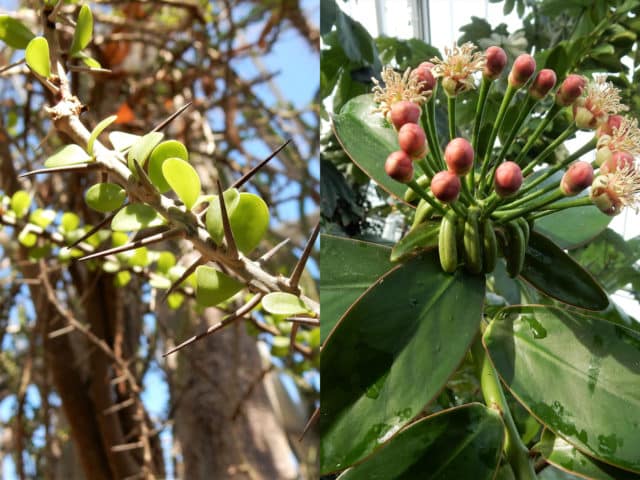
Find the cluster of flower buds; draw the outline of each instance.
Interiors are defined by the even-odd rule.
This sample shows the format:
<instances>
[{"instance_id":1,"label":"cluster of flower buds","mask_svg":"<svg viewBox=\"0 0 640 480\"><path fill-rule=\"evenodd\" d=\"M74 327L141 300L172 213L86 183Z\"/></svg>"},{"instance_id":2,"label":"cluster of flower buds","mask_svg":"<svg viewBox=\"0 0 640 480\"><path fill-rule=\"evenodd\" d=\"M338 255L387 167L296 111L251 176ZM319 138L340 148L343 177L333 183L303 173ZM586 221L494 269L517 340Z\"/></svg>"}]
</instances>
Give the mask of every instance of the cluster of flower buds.
<instances>
[{"instance_id":1,"label":"cluster of flower buds","mask_svg":"<svg viewBox=\"0 0 640 480\"><path fill-rule=\"evenodd\" d=\"M429 218L435 220L449 218L448 225L452 222L450 213L473 225L497 224L495 232L517 221L529 221L562 209L594 203L605 214L616 215L624 207L638 207L640 193L640 179L635 158L640 152L640 131L637 120L619 114L629 108L620 102L620 93L604 76L594 75L592 81L578 74L568 74L556 89L557 73L547 67L536 72L536 60L528 54L517 56L508 72L506 93L496 117L489 124L484 117L487 96L492 84L507 70L508 58L502 47L492 46L480 53L471 42L445 50L445 58L434 58L401 75L388 67L381 74L384 85L375 81L374 96L377 108L396 129L400 150L390 153L385 164L385 171L391 178L408 185L412 196L429 207ZM477 105L472 141L458 136L455 124L455 103L458 96L476 88L476 78L483 79ZM596 130L596 137L576 153L533 176L534 167L547 163L554 149L577 129ZM556 116L564 107L572 112L574 121L556 141L531 159L529 151ZM450 140L441 152L434 117L435 92L440 84L448 99ZM536 105L542 106L550 104L534 131L523 136L520 130ZM517 119L510 125L504 125L505 114L518 94ZM539 185L562 169L566 170L560 181L554 184ZM591 187L591 195L567 202L557 202L564 197L576 196ZM595 146L596 156L594 163L578 159ZM507 132L497 156L494 146L499 131ZM419 166L424 175L415 181L414 166ZM481 141L486 147L482 158L476 158ZM470 261L472 271L478 271L478 261ZM486 132L490 126L488 138L480 138L479 132ZM419 221L425 221L426 216L420 210ZM450 261L444 269L450 271L454 266ZM551 95L555 101L545 103L545 98ZM525 142L518 148L511 148L518 141ZM482 226L486 234L494 228Z\"/></svg>"}]
</instances>

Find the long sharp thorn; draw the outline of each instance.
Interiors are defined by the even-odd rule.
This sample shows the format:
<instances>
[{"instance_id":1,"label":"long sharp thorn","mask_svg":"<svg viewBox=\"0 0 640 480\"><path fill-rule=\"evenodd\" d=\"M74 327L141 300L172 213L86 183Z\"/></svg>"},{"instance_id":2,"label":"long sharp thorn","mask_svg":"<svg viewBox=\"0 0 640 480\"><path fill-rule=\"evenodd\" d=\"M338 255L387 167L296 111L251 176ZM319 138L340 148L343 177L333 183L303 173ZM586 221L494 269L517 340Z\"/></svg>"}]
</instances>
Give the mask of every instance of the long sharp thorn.
<instances>
[{"instance_id":1,"label":"long sharp thorn","mask_svg":"<svg viewBox=\"0 0 640 480\"><path fill-rule=\"evenodd\" d=\"M178 279L174 282L172 284L168 290L164 293L161 299L161 303L165 302L171 293L173 293L178 286L188 277L194 272L196 268L204 262L204 259L201 255L194 263L190 265Z\"/></svg>"},{"instance_id":2,"label":"long sharp thorn","mask_svg":"<svg viewBox=\"0 0 640 480\"><path fill-rule=\"evenodd\" d=\"M313 427L319 418L320 413L320 409L316 408L309 419L302 432L298 440L298 441L302 441L305 435L309 429Z\"/></svg>"},{"instance_id":3,"label":"long sharp thorn","mask_svg":"<svg viewBox=\"0 0 640 480\"><path fill-rule=\"evenodd\" d=\"M78 239L68 246L69 249L73 248L90 237L101 229L111 221L120 210L127 205L123 205L119 207L114 211L93 227L87 232Z\"/></svg>"},{"instance_id":4,"label":"long sharp thorn","mask_svg":"<svg viewBox=\"0 0 640 480\"><path fill-rule=\"evenodd\" d=\"M86 261L88 260L135 249L172 238L182 234L183 230L178 228L146 237L123 245L91 254L78 259L78 261Z\"/></svg>"},{"instance_id":5,"label":"long sharp thorn","mask_svg":"<svg viewBox=\"0 0 640 480\"><path fill-rule=\"evenodd\" d=\"M298 286L299 281L308 259L310 255L320 230L320 224L318 223L315 227L311 235L299 260L298 261L290 278L290 286L294 288Z\"/></svg>"},{"instance_id":6,"label":"long sharp thorn","mask_svg":"<svg viewBox=\"0 0 640 480\"><path fill-rule=\"evenodd\" d=\"M257 260L259 263L263 263L267 261L273 257L280 249L288 243L289 243L290 239L286 238L278 244L264 254Z\"/></svg>"},{"instance_id":7,"label":"long sharp thorn","mask_svg":"<svg viewBox=\"0 0 640 480\"><path fill-rule=\"evenodd\" d=\"M166 352L163 356L164 357L176 352L193 343L223 328L236 320L241 318L252 310L263 298L264 294L257 294L244 305L231 315L220 322L210 327L204 331L192 337Z\"/></svg>"},{"instance_id":8,"label":"long sharp thorn","mask_svg":"<svg viewBox=\"0 0 640 480\"><path fill-rule=\"evenodd\" d=\"M20 174L17 178L23 178L39 174L59 173L70 172L84 171L89 170L95 168L100 168L100 165L96 163L80 163L82 164L69 165L57 167L45 168L34 170Z\"/></svg>"},{"instance_id":9,"label":"long sharp thorn","mask_svg":"<svg viewBox=\"0 0 640 480\"><path fill-rule=\"evenodd\" d=\"M227 242L228 252L233 258L238 258L238 252L234 237L232 232L224 198L223 192L221 184L219 180L217 180L217 184L219 196L220 207L225 237Z\"/></svg>"},{"instance_id":10,"label":"long sharp thorn","mask_svg":"<svg viewBox=\"0 0 640 480\"><path fill-rule=\"evenodd\" d=\"M152 129L152 132L157 132L163 129L192 105L191 101L180 108L166 119Z\"/></svg>"},{"instance_id":11,"label":"long sharp thorn","mask_svg":"<svg viewBox=\"0 0 640 480\"><path fill-rule=\"evenodd\" d=\"M245 174L240 178L233 183L230 188L239 188L250 179L263 167L281 151L292 141L289 138L286 142L279 147L265 159L263 160L255 166L251 168L251 170Z\"/></svg>"}]
</instances>

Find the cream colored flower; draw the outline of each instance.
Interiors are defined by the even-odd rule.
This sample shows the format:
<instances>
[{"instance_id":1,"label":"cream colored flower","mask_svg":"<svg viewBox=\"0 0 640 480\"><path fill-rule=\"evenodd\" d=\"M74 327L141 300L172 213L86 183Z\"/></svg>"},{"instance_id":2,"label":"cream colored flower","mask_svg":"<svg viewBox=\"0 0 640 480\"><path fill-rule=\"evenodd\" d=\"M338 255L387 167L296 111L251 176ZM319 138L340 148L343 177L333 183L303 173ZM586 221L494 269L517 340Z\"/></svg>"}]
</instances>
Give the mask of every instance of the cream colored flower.
<instances>
[{"instance_id":1,"label":"cream colored flower","mask_svg":"<svg viewBox=\"0 0 640 480\"><path fill-rule=\"evenodd\" d=\"M576 101L573 109L575 122L579 128L588 129L592 129L597 127L607 121L608 116L629 110L629 107L621 103L620 92L611 82L606 82L606 74L595 74L591 82L586 87L584 96Z\"/></svg>"},{"instance_id":2,"label":"cream colored flower","mask_svg":"<svg viewBox=\"0 0 640 480\"><path fill-rule=\"evenodd\" d=\"M590 195L593 202L603 213L613 216L619 214L623 208L628 207L634 209L637 214L640 204L640 174L634 165L626 165L612 173L597 176L593 182Z\"/></svg>"},{"instance_id":3,"label":"cream colored flower","mask_svg":"<svg viewBox=\"0 0 640 480\"><path fill-rule=\"evenodd\" d=\"M449 96L454 96L458 94L475 88L473 73L483 70L486 61L484 53L480 51L476 51L477 47L472 42L468 42L458 47L455 43L452 49L445 47L445 59L443 60L436 57L430 60L434 63L432 71L436 78L441 77L443 87Z\"/></svg>"},{"instance_id":4,"label":"cream colored flower","mask_svg":"<svg viewBox=\"0 0 640 480\"><path fill-rule=\"evenodd\" d=\"M624 116L619 127L613 127L613 131L612 135L602 135L598 140L597 145L597 149L608 148L611 152L618 151L626 152L635 156L640 155L640 130L637 119L628 116Z\"/></svg>"},{"instance_id":5,"label":"cream colored flower","mask_svg":"<svg viewBox=\"0 0 640 480\"><path fill-rule=\"evenodd\" d=\"M390 111L393 104L400 101L410 101L420 105L428 100L430 94L421 92L421 83L413 74L412 76L410 67L402 75L391 68L392 67L386 66L381 73L381 77L384 83L383 87L376 78L371 78L375 85L372 91L374 95L374 102L379 105L374 111L379 111L386 117Z\"/></svg>"}]
</instances>

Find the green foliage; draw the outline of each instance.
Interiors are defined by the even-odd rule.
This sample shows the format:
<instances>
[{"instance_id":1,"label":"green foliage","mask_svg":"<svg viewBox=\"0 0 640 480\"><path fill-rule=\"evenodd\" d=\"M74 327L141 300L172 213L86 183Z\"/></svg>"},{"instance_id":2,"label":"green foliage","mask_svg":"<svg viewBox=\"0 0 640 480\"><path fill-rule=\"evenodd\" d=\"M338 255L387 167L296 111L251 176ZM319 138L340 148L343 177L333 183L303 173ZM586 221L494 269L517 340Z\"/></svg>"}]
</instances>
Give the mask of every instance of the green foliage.
<instances>
[{"instance_id":1,"label":"green foliage","mask_svg":"<svg viewBox=\"0 0 640 480\"><path fill-rule=\"evenodd\" d=\"M121 206L126 198L126 191L119 185L111 183L99 183L90 187L85 194L85 200L88 206L94 210L105 213L112 211Z\"/></svg>"},{"instance_id":2,"label":"green foliage","mask_svg":"<svg viewBox=\"0 0 640 480\"><path fill-rule=\"evenodd\" d=\"M165 178L162 169L164 161L170 158L177 158L188 162L188 152L185 146L180 142L173 140L168 140L155 147L149 158L148 172L150 180L160 193L165 193L171 189L171 187Z\"/></svg>"},{"instance_id":3,"label":"green foliage","mask_svg":"<svg viewBox=\"0 0 640 480\"><path fill-rule=\"evenodd\" d=\"M87 151L89 155L93 155L93 147L96 140L103 131L107 128L117 119L117 115L113 115L104 119L96 125L91 134L87 143Z\"/></svg>"},{"instance_id":4,"label":"green foliage","mask_svg":"<svg viewBox=\"0 0 640 480\"><path fill-rule=\"evenodd\" d=\"M137 171L133 163L133 162L137 162L141 167L145 167L147 161L154 148L161 142L164 137L164 134L160 132L151 132L135 140L135 142L131 145L127 156L128 166L135 177L137 177Z\"/></svg>"},{"instance_id":5,"label":"green foliage","mask_svg":"<svg viewBox=\"0 0 640 480\"><path fill-rule=\"evenodd\" d=\"M168 158L162 164L162 173L166 181L176 193L178 197L185 205L187 210L191 210L200 195L201 187L199 176L193 167L187 162L179 158Z\"/></svg>"},{"instance_id":6,"label":"green foliage","mask_svg":"<svg viewBox=\"0 0 640 480\"><path fill-rule=\"evenodd\" d=\"M0 15L0 41L2 41L12 48L19 49L26 49L30 41L34 38L34 34L21 22L19 20L15 19L8 15Z\"/></svg>"},{"instance_id":7,"label":"green foliage","mask_svg":"<svg viewBox=\"0 0 640 480\"><path fill-rule=\"evenodd\" d=\"M126 206L116 214L111 223L111 228L116 232L129 232L164 225L166 222L153 208L145 204L139 203L134 203Z\"/></svg>"},{"instance_id":8,"label":"green foliage","mask_svg":"<svg viewBox=\"0 0 640 480\"><path fill-rule=\"evenodd\" d=\"M215 306L228 299L244 288L243 284L223 273L211 267L203 266L199 266L196 270L196 300L199 305L204 306Z\"/></svg>"},{"instance_id":9,"label":"green foliage","mask_svg":"<svg viewBox=\"0 0 640 480\"><path fill-rule=\"evenodd\" d=\"M19 190L12 195L10 203L10 207L12 211L13 211L17 218L23 217L28 211L31 204L31 197L28 192L23 190Z\"/></svg>"},{"instance_id":10,"label":"green foliage","mask_svg":"<svg viewBox=\"0 0 640 480\"><path fill-rule=\"evenodd\" d=\"M265 310L270 313L276 315L292 316L310 313L308 307L295 295L284 292L273 292L266 295L262 300L262 305Z\"/></svg>"},{"instance_id":11,"label":"green foliage","mask_svg":"<svg viewBox=\"0 0 640 480\"><path fill-rule=\"evenodd\" d=\"M93 31L93 16L90 7L86 4L81 7L76 23L76 26L71 46L69 52L70 56L75 56L88 45L91 40Z\"/></svg>"},{"instance_id":12,"label":"green foliage","mask_svg":"<svg viewBox=\"0 0 640 480\"><path fill-rule=\"evenodd\" d=\"M51 69L49 47L47 40L43 37L35 37L30 41L26 47L25 58L27 64L32 71L45 78L49 77L51 73Z\"/></svg>"},{"instance_id":13,"label":"green foliage","mask_svg":"<svg viewBox=\"0 0 640 480\"><path fill-rule=\"evenodd\" d=\"M70 144L62 147L46 160L44 164L45 167L50 168L80 164L92 161L92 157L87 154L83 148L75 144Z\"/></svg>"}]
</instances>

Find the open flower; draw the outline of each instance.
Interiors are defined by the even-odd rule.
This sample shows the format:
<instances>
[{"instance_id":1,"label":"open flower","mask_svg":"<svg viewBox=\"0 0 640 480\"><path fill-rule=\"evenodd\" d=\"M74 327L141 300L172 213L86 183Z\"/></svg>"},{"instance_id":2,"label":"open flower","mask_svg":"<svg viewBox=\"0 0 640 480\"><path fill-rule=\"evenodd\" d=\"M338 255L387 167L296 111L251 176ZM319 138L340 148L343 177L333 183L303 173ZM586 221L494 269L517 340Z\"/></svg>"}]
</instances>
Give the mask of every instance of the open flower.
<instances>
[{"instance_id":1,"label":"open flower","mask_svg":"<svg viewBox=\"0 0 640 480\"><path fill-rule=\"evenodd\" d=\"M627 152L635 156L640 155L640 128L638 128L638 121L634 118L623 116L618 127L613 126L611 135L604 134L599 137L597 144L597 149L600 150L606 148L612 152L619 151Z\"/></svg>"},{"instance_id":2,"label":"open flower","mask_svg":"<svg viewBox=\"0 0 640 480\"><path fill-rule=\"evenodd\" d=\"M602 74L598 75L594 75L593 81L588 84L585 91L585 95L577 100L573 107L574 118L578 127L585 129L594 129L606 122L609 116L624 111L628 110L628 107L620 102L620 91L610 82L606 82L606 75Z\"/></svg>"},{"instance_id":3,"label":"open flower","mask_svg":"<svg viewBox=\"0 0 640 480\"><path fill-rule=\"evenodd\" d=\"M483 70L486 61L484 53L479 51L474 51L478 48L472 43L468 42L459 47L454 44L452 49L445 47L445 60L437 58L430 59L434 64L432 71L436 78L441 77L443 87L449 96L455 96L461 93L475 88L473 73Z\"/></svg>"},{"instance_id":4,"label":"open flower","mask_svg":"<svg viewBox=\"0 0 640 480\"><path fill-rule=\"evenodd\" d=\"M381 73L381 77L384 83L383 87L377 79L371 78L375 85L373 88L374 100L379 106L373 111L380 112L386 117L389 113L393 104L400 101L407 101L421 104L427 101L430 94L421 91L422 83L417 76L411 74L411 69L409 68L402 74L395 71L391 67L386 66Z\"/></svg>"},{"instance_id":5,"label":"open flower","mask_svg":"<svg viewBox=\"0 0 640 480\"><path fill-rule=\"evenodd\" d=\"M591 189L591 200L603 213L613 216L619 214L623 208L628 207L633 209L637 212L640 205L640 174L633 165L626 165L614 172L603 175L598 175L594 180Z\"/></svg>"}]
</instances>

